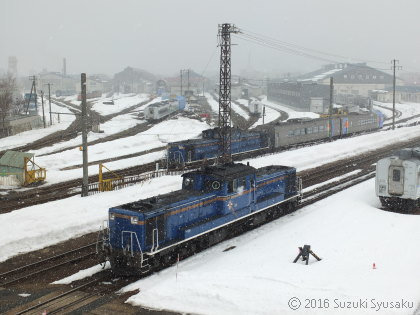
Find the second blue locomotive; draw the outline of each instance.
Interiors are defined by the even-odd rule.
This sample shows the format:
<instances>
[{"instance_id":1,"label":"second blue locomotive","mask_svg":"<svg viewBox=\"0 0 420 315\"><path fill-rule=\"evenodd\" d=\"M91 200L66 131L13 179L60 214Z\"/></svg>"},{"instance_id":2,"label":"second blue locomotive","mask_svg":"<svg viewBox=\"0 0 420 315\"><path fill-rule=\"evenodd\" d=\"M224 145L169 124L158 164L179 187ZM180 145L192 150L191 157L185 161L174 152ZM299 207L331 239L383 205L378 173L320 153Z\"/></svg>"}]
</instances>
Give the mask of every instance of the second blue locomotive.
<instances>
[{"instance_id":1,"label":"second blue locomotive","mask_svg":"<svg viewBox=\"0 0 420 315\"><path fill-rule=\"evenodd\" d=\"M219 147L220 141L218 128L212 128L214 129L203 130L201 139L193 139L170 143L167 150L167 162L170 169L178 166L182 166L188 163L196 161L212 159L216 157L219 151ZM234 154L250 151L258 150L269 147L269 138L265 132L254 132L244 131L238 128L231 128L231 153Z\"/></svg>"},{"instance_id":2,"label":"second blue locomotive","mask_svg":"<svg viewBox=\"0 0 420 315\"><path fill-rule=\"evenodd\" d=\"M238 164L228 164L221 166L211 166L184 174L181 190L138 201L125 204L109 209L109 229L104 235L101 249L102 259L109 260L113 271L119 274L137 274L146 273L168 263L174 262L174 258L179 255L186 256L209 246L250 227L256 226L281 215L293 211L300 199L300 187L295 168L283 166L272 166L256 169L248 165Z\"/></svg>"}]
</instances>

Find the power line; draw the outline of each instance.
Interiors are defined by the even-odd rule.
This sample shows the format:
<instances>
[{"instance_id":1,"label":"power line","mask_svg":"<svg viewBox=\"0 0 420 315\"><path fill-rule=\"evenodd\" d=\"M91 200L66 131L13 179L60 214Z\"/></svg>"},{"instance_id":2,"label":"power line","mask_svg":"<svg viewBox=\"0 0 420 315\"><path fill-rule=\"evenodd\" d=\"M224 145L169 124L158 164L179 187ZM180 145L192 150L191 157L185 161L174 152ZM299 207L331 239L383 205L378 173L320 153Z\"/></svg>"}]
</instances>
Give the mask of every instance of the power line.
<instances>
[{"instance_id":1,"label":"power line","mask_svg":"<svg viewBox=\"0 0 420 315\"><path fill-rule=\"evenodd\" d=\"M340 59L351 60L357 60L366 62L384 64L388 64L385 62L373 60L365 60L358 58L352 58L338 55L304 47L295 44L289 43L266 36L251 32L244 29L240 29L240 33L235 34L236 37L243 40L266 47L282 52L298 56L305 57L316 60L331 63L344 63L336 59L328 58L316 55L317 54L328 56L336 57ZM362 65L352 64L352 66L357 67L363 68L367 66ZM378 70L385 71L390 69L378 68L369 67Z\"/></svg>"},{"instance_id":2,"label":"power line","mask_svg":"<svg viewBox=\"0 0 420 315\"><path fill-rule=\"evenodd\" d=\"M241 28L240 30L242 34L250 36L278 45L286 47L290 49L293 49L299 52L300 51L307 52L311 52L323 55L339 58L339 59L352 60L366 62L384 64L389 64L384 61L370 60L345 56L340 55L322 51L302 46L292 43L290 43L277 39L257 33Z\"/></svg>"}]
</instances>

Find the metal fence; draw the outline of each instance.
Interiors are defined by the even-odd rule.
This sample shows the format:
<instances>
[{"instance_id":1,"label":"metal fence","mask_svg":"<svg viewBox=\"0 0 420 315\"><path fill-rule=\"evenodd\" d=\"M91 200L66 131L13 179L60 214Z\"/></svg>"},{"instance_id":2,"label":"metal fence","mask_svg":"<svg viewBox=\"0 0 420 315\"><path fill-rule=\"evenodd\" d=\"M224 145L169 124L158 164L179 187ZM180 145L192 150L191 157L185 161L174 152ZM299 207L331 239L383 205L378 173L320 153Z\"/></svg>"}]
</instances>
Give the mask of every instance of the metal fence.
<instances>
[{"instance_id":1,"label":"metal fence","mask_svg":"<svg viewBox=\"0 0 420 315\"><path fill-rule=\"evenodd\" d=\"M129 176L124 177L119 179L113 179L105 180L101 182L92 183L88 185L88 195L92 195L103 192L116 190L138 184L154 178L160 177L168 175L179 175L184 173L188 171L182 170L158 170L156 171L150 172L137 175Z\"/></svg>"}]
</instances>

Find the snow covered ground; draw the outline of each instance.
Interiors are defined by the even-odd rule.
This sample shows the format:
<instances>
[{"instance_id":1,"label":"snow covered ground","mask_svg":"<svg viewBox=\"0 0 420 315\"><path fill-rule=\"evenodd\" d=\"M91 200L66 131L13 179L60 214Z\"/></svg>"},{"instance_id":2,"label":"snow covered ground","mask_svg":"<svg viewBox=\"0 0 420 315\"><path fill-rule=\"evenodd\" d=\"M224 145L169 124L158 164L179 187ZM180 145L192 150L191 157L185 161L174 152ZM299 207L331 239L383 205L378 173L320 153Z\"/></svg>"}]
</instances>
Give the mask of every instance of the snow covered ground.
<instances>
[{"instance_id":1,"label":"snow covered ground","mask_svg":"<svg viewBox=\"0 0 420 315\"><path fill-rule=\"evenodd\" d=\"M204 93L205 96L207 101L213 112L218 113L219 111L219 106L218 101L215 100L210 93Z\"/></svg>"},{"instance_id":2,"label":"snow covered ground","mask_svg":"<svg viewBox=\"0 0 420 315\"><path fill-rule=\"evenodd\" d=\"M106 98L106 97L96 100L93 104L92 109L102 115L107 115L117 113L125 109L134 105L139 104L149 99L151 95L145 94L116 94L111 97ZM114 105L103 104L104 101L110 101L112 100L114 101ZM161 100L160 98L156 98L156 102Z\"/></svg>"},{"instance_id":3,"label":"snow covered ground","mask_svg":"<svg viewBox=\"0 0 420 315\"><path fill-rule=\"evenodd\" d=\"M207 101L213 112L218 113L219 111L219 105L218 101L214 99L212 95L209 93L204 93L205 97L206 97ZM249 120L250 117L249 116L248 112L245 111L239 106L233 102L231 104L232 110L244 118L244 119ZM242 104L247 100L238 100L236 101Z\"/></svg>"},{"instance_id":4,"label":"snow covered ground","mask_svg":"<svg viewBox=\"0 0 420 315\"><path fill-rule=\"evenodd\" d=\"M165 146L169 142L178 141L193 138L199 136L203 130L210 128L206 123L191 119L180 117L177 119L173 119L161 122L146 131L133 136L97 144L89 146L88 153L89 161L94 161L136 153ZM38 154L45 153L49 149L44 149L33 151L36 155L35 159L37 164L47 168L47 175L46 184L51 184L76 178L82 178L82 168L70 170L60 170L63 168L82 163L82 152L77 148L72 149L44 156L37 156ZM161 160L166 152L162 151L152 153L137 157L124 159L112 162L106 163L106 166L115 171L116 170L133 166ZM88 168L89 175L98 174L98 165L93 165Z\"/></svg>"},{"instance_id":5,"label":"snow covered ground","mask_svg":"<svg viewBox=\"0 0 420 315\"><path fill-rule=\"evenodd\" d=\"M160 97L152 100L144 105L141 106L131 113L119 115L104 123L100 125L101 133L89 132L88 135L88 141L92 141L112 135L123 131L131 128L137 125L147 123L144 119L139 119L139 113L138 111L142 109L155 102L160 101ZM76 146L81 145L82 141L82 136L80 135L70 140L52 145L54 146L46 147L32 152L38 155L47 154L67 148L70 148Z\"/></svg>"},{"instance_id":6,"label":"snow covered ground","mask_svg":"<svg viewBox=\"0 0 420 315\"><path fill-rule=\"evenodd\" d=\"M378 210L380 203L374 192L374 178L315 204L304 208L291 215L286 216L237 238L227 241L151 276L136 282L124 288L122 292L140 289L140 293L128 298L129 303L157 309L169 309L184 313L209 314L413 314L420 301L420 282L413 279L420 279L420 251L414 250L420 238L420 217L393 213ZM318 263L312 255L308 267L301 261L292 263L298 252L298 247L309 243L314 252L322 258ZM403 309L391 308L389 302L395 302L408 301ZM301 304L297 311L290 308L299 306L298 298ZM235 249L223 251L233 245ZM354 303L348 310L348 302Z\"/></svg>"},{"instance_id":7,"label":"snow covered ground","mask_svg":"<svg viewBox=\"0 0 420 315\"><path fill-rule=\"evenodd\" d=\"M122 199L127 202L150 196L149 194L161 194L180 187L180 177L168 177L156 179L160 183L154 186L154 181L146 185L132 187L120 190L82 198L78 196L41 205L33 206L6 214L0 215L0 238L2 242L0 246L0 261L17 254L22 251L27 251L53 244L70 237L74 237L96 230L106 217L107 209L113 205L120 204ZM296 166L298 171L318 166L339 159L346 158L392 143L416 136L420 130L420 126L415 126L355 137L265 156L249 160L252 166L259 167L275 164ZM82 169L59 171L65 165L81 162L81 158L76 160L72 154L82 154L78 151L65 154L65 151L51 159L37 162L43 165L48 162L51 166L47 174L48 182L54 182L82 176ZM157 158L161 152L141 156L105 164L113 170L144 163ZM96 150L95 158L113 157L113 145ZM176 130L172 122L168 121L169 126L163 126L160 132L170 136ZM89 167L89 174L98 173L98 166ZM123 153L134 152L130 149L133 143L129 142L124 144L128 149ZM181 126L186 124L179 120ZM57 209L61 209L58 217ZM84 223L80 224L81 216ZM63 216L67 220L62 220ZM14 244L18 245L15 249Z\"/></svg>"},{"instance_id":8,"label":"snow covered ground","mask_svg":"<svg viewBox=\"0 0 420 315\"><path fill-rule=\"evenodd\" d=\"M53 122L53 126L48 126L49 122L49 108L46 112L46 116L47 128L43 128L34 130L27 131L5 138L1 138L0 150L7 150L11 149L28 144L53 133L62 130L66 129L75 119L75 115L66 115L68 114L72 114L72 112L66 108L56 105L52 100L51 105L51 111L53 112L66 113L61 115L60 116L60 122L58 122L58 114L52 114ZM40 114L42 120L42 110L41 105L38 110Z\"/></svg>"},{"instance_id":9,"label":"snow covered ground","mask_svg":"<svg viewBox=\"0 0 420 315\"><path fill-rule=\"evenodd\" d=\"M257 126L269 123L277 119L281 116L281 113L277 110L275 110L267 106L265 108L265 115L264 120L262 116L258 119L258 121L251 126L250 129L257 127Z\"/></svg>"},{"instance_id":10,"label":"snow covered ground","mask_svg":"<svg viewBox=\"0 0 420 315\"><path fill-rule=\"evenodd\" d=\"M231 104L233 111L234 111L245 119L248 120L249 120L250 117L248 112L244 110L238 105L233 102ZM248 107L248 101L243 99L239 99L234 101L245 106Z\"/></svg>"},{"instance_id":11,"label":"snow covered ground","mask_svg":"<svg viewBox=\"0 0 420 315\"><path fill-rule=\"evenodd\" d=\"M397 119L402 119L410 117L415 115L419 115L420 113L420 104L418 103L396 103L395 105L395 109L401 112L403 114ZM373 105L379 105L384 107L389 108L389 110L376 106L373 107L383 112L387 117L392 117L392 112L393 104L391 103L383 103L375 101Z\"/></svg>"},{"instance_id":12,"label":"snow covered ground","mask_svg":"<svg viewBox=\"0 0 420 315\"><path fill-rule=\"evenodd\" d=\"M311 112L304 112L296 111L290 108L285 105L281 105L281 104L269 101L268 101L266 96L264 96L261 101L265 106L270 107L276 110L281 110L285 112L289 115L288 119L301 118L319 118L319 115L315 113Z\"/></svg>"},{"instance_id":13,"label":"snow covered ground","mask_svg":"<svg viewBox=\"0 0 420 315\"><path fill-rule=\"evenodd\" d=\"M169 308L185 312L202 313L266 314L337 313L334 299L340 302L376 299L381 302L406 300L414 303L415 309L420 300L420 284L415 279L420 279L418 264L420 260L419 251L414 250L420 238L419 217L378 211L379 202L375 196L373 180L358 186L262 227L243 236L219 245L179 264L177 277L175 266L125 288L139 287L142 292L130 299L130 303L146 305L155 308ZM182 179L178 176L164 176L136 186L82 198L78 196L30 207L0 215L0 262L20 253L31 251L97 230L107 215L108 207L180 189ZM345 158L399 141L412 138L419 134L420 126L416 126L354 137L257 158L249 161L252 166L259 167L273 164L292 165L302 170ZM116 155L129 154L161 146L168 142L192 137L208 127L205 123L183 118L161 122L146 132L121 140L89 147L89 160L108 158ZM61 153L36 158L37 163L48 168L47 181L52 183L82 176L81 169L60 172L61 167L81 163L81 151L68 150ZM297 254L297 246L311 244L314 251L324 259L320 262L312 261L310 266L290 263ZM163 151L106 164L113 170L158 160L162 157ZM359 314L412 314L414 310L383 309L379 312L369 309L340 309L340 313ZM328 298L329 309L305 309L306 298L324 302ZM293 297L299 298L302 304L299 311L289 311L288 302ZM89 168L90 174L97 173L97 165ZM221 250L233 245L237 247L227 252ZM374 262L377 270L371 269Z\"/></svg>"}]
</instances>

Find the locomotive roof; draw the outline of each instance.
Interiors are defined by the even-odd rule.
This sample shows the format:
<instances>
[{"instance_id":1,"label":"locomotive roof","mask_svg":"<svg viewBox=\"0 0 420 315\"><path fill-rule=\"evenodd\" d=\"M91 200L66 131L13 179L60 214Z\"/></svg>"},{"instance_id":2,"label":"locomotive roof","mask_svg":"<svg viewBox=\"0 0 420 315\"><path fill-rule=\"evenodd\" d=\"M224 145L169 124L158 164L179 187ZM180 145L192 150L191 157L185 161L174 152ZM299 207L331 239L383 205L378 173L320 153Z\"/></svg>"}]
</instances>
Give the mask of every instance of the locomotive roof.
<instances>
[{"instance_id":1,"label":"locomotive roof","mask_svg":"<svg viewBox=\"0 0 420 315\"><path fill-rule=\"evenodd\" d=\"M191 197L197 196L203 194L199 191L179 190L168 193L156 196L145 199L132 202L118 206L117 208L121 208L127 210L136 211L142 213L152 213L159 210L159 211L171 208L173 204Z\"/></svg>"},{"instance_id":2,"label":"locomotive roof","mask_svg":"<svg viewBox=\"0 0 420 315\"><path fill-rule=\"evenodd\" d=\"M168 103L164 103L160 102L158 103L154 103L149 105L148 107L161 107L165 105L168 105Z\"/></svg>"},{"instance_id":3,"label":"locomotive roof","mask_svg":"<svg viewBox=\"0 0 420 315\"><path fill-rule=\"evenodd\" d=\"M397 151L392 154L392 156L396 156L400 159L403 160L407 160L412 159L419 160L420 158L420 147L416 147L414 148L405 148Z\"/></svg>"},{"instance_id":4,"label":"locomotive roof","mask_svg":"<svg viewBox=\"0 0 420 315\"><path fill-rule=\"evenodd\" d=\"M199 138L197 139L189 139L181 141L173 142L172 142L168 144L169 146L173 145L177 145L194 144L198 143L200 144L205 143L216 142L214 141L219 139L205 139Z\"/></svg>"},{"instance_id":5,"label":"locomotive roof","mask_svg":"<svg viewBox=\"0 0 420 315\"><path fill-rule=\"evenodd\" d=\"M257 173L257 169L253 167L239 163L228 163L228 164L212 166L208 166L203 169L198 170L187 173L182 175L183 177L189 174L193 174L210 175L214 177L218 178L222 180L227 180L239 178L248 175Z\"/></svg>"}]
</instances>

